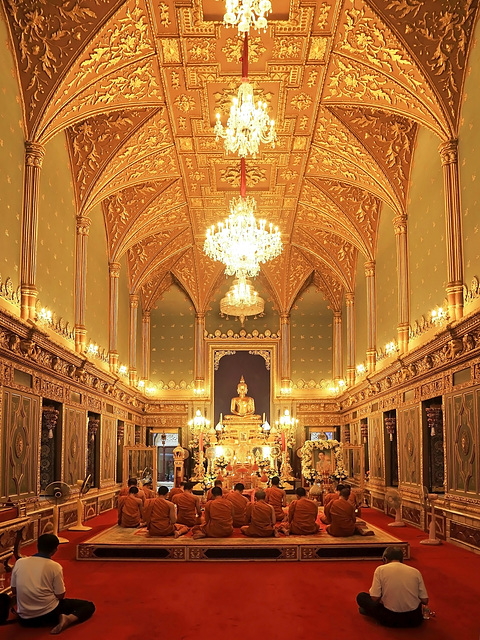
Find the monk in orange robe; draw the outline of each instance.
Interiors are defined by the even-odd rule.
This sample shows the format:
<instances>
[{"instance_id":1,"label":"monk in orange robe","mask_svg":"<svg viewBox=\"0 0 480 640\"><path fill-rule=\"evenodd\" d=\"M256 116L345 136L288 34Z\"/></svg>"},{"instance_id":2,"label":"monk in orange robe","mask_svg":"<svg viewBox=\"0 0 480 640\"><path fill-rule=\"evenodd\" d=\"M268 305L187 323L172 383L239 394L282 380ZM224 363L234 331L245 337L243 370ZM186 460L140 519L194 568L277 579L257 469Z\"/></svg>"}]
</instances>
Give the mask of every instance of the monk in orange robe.
<instances>
[{"instance_id":1,"label":"monk in orange robe","mask_svg":"<svg viewBox=\"0 0 480 640\"><path fill-rule=\"evenodd\" d=\"M271 480L271 487L266 490L266 503L272 505L275 511L277 523L285 519L285 512L283 508L286 507L286 492L279 487L280 481L279 477L273 477Z\"/></svg>"},{"instance_id":2,"label":"monk in orange robe","mask_svg":"<svg viewBox=\"0 0 480 640\"><path fill-rule=\"evenodd\" d=\"M128 495L119 497L118 502L118 524L123 527L128 528L138 527L143 519L143 501L138 496L139 491L137 486L131 486Z\"/></svg>"},{"instance_id":3,"label":"monk in orange robe","mask_svg":"<svg viewBox=\"0 0 480 640\"><path fill-rule=\"evenodd\" d=\"M201 513L200 500L199 496L194 495L192 491L194 485L190 482L185 482L183 490L179 493L175 494L171 500L177 509L177 523L191 527L199 524L201 519Z\"/></svg>"},{"instance_id":4,"label":"monk in orange robe","mask_svg":"<svg viewBox=\"0 0 480 640\"><path fill-rule=\"evenodd\" d=\"M143 491L145 495L145 499L147 500L156 498L156 495L152 487L153 486L152 481L146 481L142 483L142 488L141 490Z\"/></svg>"},{"instance_id":5,"label":"monk in orange robe","mask_svg":"<svg viewBox=\"0 0 480 640\"><path fill-rule=\"evenodd\" d=\"M265 501L266 492L262 489L255 491L255 497L256 503L248 505L248 513L251 524L241 527L241 532L245 535L251 537L270 537L275 535L276 514L273 506Z\"/></svg>"},{"instance_id":6,"label":"monk in orange robe","mask_svg":"<svg viewBox=\"0 0 480 640\"><path fill-rule=\"evenodd\" d=\"M174 503L165 500L168 493L168 487L162 486L158 490L158 497L146 501L146 505L144 511L144 517L148 530L150 536L159 536L164 537L173 535L176 538L188 532L189 528L184 525L176 524L176 512Z\"/></svg>"},{"instance_id":7,"label":"monk in orange robe","mask_svg":"<svg viewBox=\"0 0 480 640\"><path fill-rule=\"evenodd\" d=\"M129 489L133 486L138 488L138 482L136 478L129 478L127 482L127 486L123 486L120 490L118 496L119 498L124 496L128 496L129 493ZM144 491L139 489L137 497L141 499L143 504L146 498Z\"/></svg>"},{"instance_id":8,"label":"monk in orange robe","mask_svg":"<svg viewBox=\"0 0 480 640\"><path fill-rule=\"evenodd\" d=\"M167 497L168 500L172 500L174 496L179 494L183 493L184 489L184 483L182 483L182 486L177 487L173 487L170 491Z\"/></svg>"},{"instance_id":9,"label":"monk in orange robe","mask_svg":"<svg viewBox=\"0 0 480 640\"><path fill-rule=\"evenodd\" d=\"M340 491L346 486L342 484L338 484L335 491L329 493L325 495L323 502L324 512L322 516L321 514L320 521L324 524L330 524L330 521L325 514L325 509L328 504L334 500L338 499L340 496Z\"/></svg>"},{"instance_id":10,"label":"monk in orange robe","mask_svg":"<svg viewBox=\"0 0 480 640\"><path fill-rule=\"evenodd\" d=\"M349 501L350 491L350 487L344 487L340 492L339 499L331 501L325 509L325 516L330 523L326 529L329 534L335 537L348 537L356 534L365 536L370 535L374 535L373 531L360 527L356 526L356 519L354 505Z\"/></svg>"},{"instance_id":11,"label":"monk in orange robe","mask_svg":"<svg viewBox=\"0 0 480 640\"><path fill-rule=\"evenodd\" d=\"M250 501L242 494L245 488L243 483L237 483L234 488L234 490L228 493L225 497L233 506L234 515L233 516L233 526L236 528L246 525L248 521L247 516L247 509Z\"/></svg>"},{"instance_id":12,"label":"monk in orange robe","mask_svg":"<svg viewBox=\"0 0 480 640\"><path fill-rule=\"evenodd\" d=\"M290 503L288 513L288 527L282 525L279 530L292 535L313 535L319 532L319 526L316 521L318 514L318 508L317 503L306 498L306 492L303 487L299 487L296 491L297 499Z\"/></svg>"},{"instance_id":13,"label":"monk in orange robe","mask_svg":"<svg viewBox=\"0 0 480 640\"><path fill-rule=\"evenodd\" d=\"M223 490L222 481L220 480L215 480L214 483L214 487L208 490L206 498L207 503L208 502L212 500L213 500L213 496L212 492L213 488L218 487L221 489L222 489L222 493L223 495Z\"/></svg>"},{"instance_id":14,"label":"monk in orange robe","mask_svg":"<svg viewBox=\"0 0 480 640\"><path fill-rule=\"evenodd\" d=\"M195 539L208 537L217 538L229 537L233 532L233 518L234 512L232 502L223 499L222 494L222 489L217 486L212 489L213 499L205 504L205 524L195 527L193 531L193 538Z\"/></svg>"}]
</instances>

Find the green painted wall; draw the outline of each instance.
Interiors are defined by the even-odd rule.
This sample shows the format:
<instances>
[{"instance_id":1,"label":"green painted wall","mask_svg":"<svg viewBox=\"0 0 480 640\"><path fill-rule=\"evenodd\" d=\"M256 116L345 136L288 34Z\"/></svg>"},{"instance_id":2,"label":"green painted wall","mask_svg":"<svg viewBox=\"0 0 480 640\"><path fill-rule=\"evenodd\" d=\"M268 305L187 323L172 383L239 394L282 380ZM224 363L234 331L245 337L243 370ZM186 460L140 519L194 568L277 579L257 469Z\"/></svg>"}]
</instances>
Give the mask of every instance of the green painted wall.
<instances>
[{"instance_id":1,"label":"green painted wall","mask_svg":"<svg viewBox=\"0 0 480 640\"><path fill-rule=\"evenodd\" d=\"M150 378L152 382L162 388L178 389L189 388L193 385L194 367L194 329L195 313L193 305L185 293L174 284L157 303L151 314L151 373Z\"/></svg>"},{"instance_id":2,"label":"green painted wall","mask_svg":"<svg viewBox=\"0 0 480 640\"><path fill-rule=\"evenodd\" d=\"M128 366L129 350L129 293L126 254L121 257L119 261L121 266L119 279L118 306L118 327L117 334L118 344L119 364Z\"/></svg>"},{"instance_id":3,"label":"green painted wall","mask_svg":"<svg viewBox=\"0 0 480 640\"><path fill-rule=\"evenodd\" d=\"M359 253L357 264L355 287L355 354L355 366L362 363L366 365L367 335L367 313L366 294L365 263L365 259Z\"/></svg>"},{"instance_id":4,"label":"green painted wall","mask_svg":"<svg viewBox=\"0 0 480 640\"><path fill-rule=\"evenodd\" d=\"M13 57L7 45L8 35L1 11L0 13L0 75L0 212L0 276L3 283L9 276L16 290L19 284L21 225L22 189L24 156L24 136L21 124L22 120L22 114L20 106L20 97L14 71Z\"/></svg>"},{"instance_id":5,"label":"green painted wall","mask_svg":"<svg viewBox=\"0 0 480 640\"><path fill-rule=\"evenodd\" d=\"M328 303L312 284L302 294L296 301L291 311L291 375L294 388L320 388L326 385L332 378L333 315Z\"/></svg>"},{"instance_id":6,"label":"green painted wall","mask_svg":"<svg viewBox=\"0 0 480 640\"><path fill-rule=\"evenodd\" d=\"M446 294L446 249L443 178L439 150L439 139L427 129L419 128L413 159L408 209L408 232L411 302L410 319L412 323L423 315L428 318L432 309L442 305Z\"/></svg>"},{"instance_id":7,"label":"green painted wall","mask_svg":"<svg viewBox=\"0 0 480 640\"><path fill-rule=\"evenodd\" d=\"M139 379L144 377L143 372L143 364L142 355L143 351L142 346L142 314L141 301L139 304L137 311L137 325L136 356L136 360L137 378Z\"/></svg>"},{"instance_id":8,"label":"green painted wall","mask_svg":"<svg viewBox=\"0 0 480 640\"><path fill-rule=\"evenodd\" d=\"M227 334L228 330L238 334L242 327L240 321L230 316L228 320L220 316L220 302L227 292L233 283L233 277L227 277L215 294L206 315L205 323L206 329L209 334L215 334L215 331L219 331L223 334ZM274 309L272 300L270 300L267 292L258 279L253 279L252 283L259 296L262 297L265 303L264 317L259 317L255 320L253 316L247 317L243 327L248 334L255 330L261 334L268 330L272 333L277 333L279 329L279 321L278 314Z\"/></svg>"},{"instance_id":9,"label":"green painted wall","mask_svg":"<svg viewBox=\"0 0 480 640\"><path fill-rule=\"evenodd\" d=\"M465 263L464 274L464 281L468 288L474 275L480 278L480 216L479 212L480 200L480 177L479 168L480 146L480 119L478 113L478 108L480 97L480 21L477 23L473 46L469 58L468 72L465 85L465 100L462 106L459 134L459 158L461 193L463 218L464 256Z\"/></svg>"},{"instance_id":10,"label":"green painted wall","mask_svg":"<svg viewBox=\"0 0 480 640\"><path fill-rule=\"evenodd\" d=\"M65 136L62 131L49 141L45 148L45 155L40 177L37 260L37 279L38 299L41 305L47 307L58 316L74 326L74 297L76 221L74 195Z\"/></svg>"},{"instance_id":11,"label":"green painted wall","mask_svg":"<svg viewBox=\"0 0 480 640\"><path fill-rule=\"evenodd\" d=\"M393 223L394 211L383 203L381 212L378 230L376 265L377 309L377 349L382 348L397 337L398 311L396 260L396 244Z\"/></svg>"},{"instance_id":12,"label":"green painted wall","mask_svg":"<svg viewBox=\"0 0 480 640\"><path fill-rule=\"evenodd\" d=\"M109 343L109 332L108 328L109 318L109 275L107 251L106 236L103 217L100 205L90 212L91 221L87 247L87 283L85 320L87 331L87 344L91 341L108 351Z\"/></svg>"},{"instance_id":13,"label":"green painted wall","mask_svg":"<svg viewBox=\"0 0 480 640\"><path fill-rule=\"evenodd\" d=\"M342 303L342 354L343 374L343 378L346 379L347 371L348 354L347 335L347 315L345 299L345 295L344 293Z\"/></svg>"}]
</instances>

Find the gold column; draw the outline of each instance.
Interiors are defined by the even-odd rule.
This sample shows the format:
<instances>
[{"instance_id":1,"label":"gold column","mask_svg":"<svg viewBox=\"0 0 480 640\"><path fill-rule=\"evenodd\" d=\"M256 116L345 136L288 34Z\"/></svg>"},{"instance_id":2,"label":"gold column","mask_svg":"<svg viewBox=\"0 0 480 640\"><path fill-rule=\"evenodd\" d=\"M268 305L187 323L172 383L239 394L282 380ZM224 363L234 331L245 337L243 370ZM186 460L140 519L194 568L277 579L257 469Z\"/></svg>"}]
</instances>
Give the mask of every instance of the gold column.
<instances>
[{"instance_id":1,"label":"gold column","mask_svg":"<svg viewBox=\"0 0 480 640\"><path fill-rule=\"evenodd\" d=\"M334 311L333 314L333 376L334 382L337 382L343 378L343 355L342 332L342 311Z\"/></svg>"},{"instance_id":2,"label":"gold column","mask_svg":"<svg viewBox=\"0 0 480 640\"><path fill-rule=\"evenodd\" d=\"M375 265L375 261L367 261L365 264L366 290L367 302L367 369L368 373L375 371L376 361L376 288Z\"/></svg>"},{"instance_id":3,"label":"gold column","mask_svg":"<svg viewBox=\"0 0 480 640\"><path fill-rule=\"evenodd\" d=\"M398 294L398 321L397 334L399 350L400 353L405 353L408 349L410 317L409 295L410 297L409 278L408 254L407 218L404 214L394 218L393 222L396 239L397 288Z\"/></svg>"},{"instance_id":4,"label":"gold column","mask_svg":"<svg viewBox=\"0 0 480 640\"><path fill-rule=\"evenodd\" d=\"M446 230L447 266L447 276L448 280L446 289L450 319L457 320L463 317L463 289L464 271L463 248L462 217L461 213L458 162L458 139L452 139L440 145L441 162L443 166Z\"/></svg>"},{"instance_id":5,"label":"gold column","mask_svg":"<svg viewBox=\"0 0 480 640\"><path fill-rule=\"evenodd\" d=\"M346 312L347 334L347 385L352 387L355 383L355 376L356 372L355 365L355 356L356 358L355 349L356 348L355 341L355 295L352 291L345 294Z\"/></svg>"},{"instance_id":6,"label":"gold column","mask_svg":"<svg viewBox=\"0 0 480 640\"><path fill-rule=\"evenodd\" d=\"M120 272L120 264L112 261L109 265L110 288L109 286L109 364L111 372L116 373L118 369L118 353L117 349L118 343L118 287Z\"/></svg>"},{"instance_id":7,"label":"gold column","mask_svg":"<svg viewBox=\"0 0 480 640\"><path fill-rule=\"evenodd\" d=\"M87 244L90 224L91 220L87 217L79 216L76 221L76 253L75 276L75 349L77 353L84 353L86 346L85 308L86 306L86 283L87 261Z\"/></svg>"},{"instance_id":8,"label":"gold column","mask_svg":"<svg viewBox=\"0 0 480 640\"><path fill-rule=\"evenodd\" d=\"M196 313L195 318L195 332L194 337L195 347L194 370L195 389L198 390L204 389L205 383L205 345L204 341L205 327L205 313Z\"/></svg>"},{"instance_id":9,"label":"gold column","mask_svg":"<svg viewBox=\"0 0 480 640\"><path fill-rule=\"evenodd\" d=\"M151 338L150 315L150 311L144 311L142 317L142 355L143 361L142 365L143 379L148 381L150 378L150 348Z\"/></svg>"},{"instance_id":10,"label":"gold column","mask_svg":"<svg viewBox=\"0 0 480 640\"><path fill-rule=\"evenodd\" d=\"M37 296L36 279L38 220L39 189L40 173L45 152L44 146L35 142L25 141L25 168L23 184L23 200L21 246L20 284L21 294L21 318L35 320L35 305Z\"/></svg>"},{"instance_id":11,"label":"gold column","mask_svg":"<svg viewBox=\"0 0 480 640\"><path fill-rule=\"evenodd\" d=\"M289 314L280 314L280 335L281 339L280 352L280 366L281 388L284 389L290 389L291 385L291 360L290 356L291 346L290 318Z\"/></svg>"},{"instance_id":12,"label":"gold column","mask_svg":"<svg viewBox=\"0 0 480 640\"><path fill-rule=\"evenodd\" d=\"M135 294L130 294L129 300L130 304L129 336L129 384L136 387L137 381L137 365L136 361L137 341L137 329L138 313L139 295Z\"/></svg>"}]
</instances>

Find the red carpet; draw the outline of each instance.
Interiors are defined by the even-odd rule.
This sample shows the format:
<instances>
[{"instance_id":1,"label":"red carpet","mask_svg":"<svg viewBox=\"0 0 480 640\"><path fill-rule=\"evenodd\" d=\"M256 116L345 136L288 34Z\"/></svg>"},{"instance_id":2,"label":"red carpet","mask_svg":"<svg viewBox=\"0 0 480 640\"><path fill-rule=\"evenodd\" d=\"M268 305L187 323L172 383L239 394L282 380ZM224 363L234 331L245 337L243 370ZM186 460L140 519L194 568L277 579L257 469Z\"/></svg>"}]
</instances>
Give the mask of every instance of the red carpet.
<instances>
[{"instance_id":1,"label":"red carpet","mask_svg":"<svg viewBox=\"0 0 480 640\"><path fill-rule=\"evenodd\" d=\"M120 640L261 640L274 638L278 640L350 640L367 638L371 640L396 639L421 640L479 640L480 622L480 556L448 544L427 548L418 544L427 534L407 526L400 534L411 543L412 559L408 562L422 571L436 617L428 621L419 630L400 630L384 629L358 613L354 596L361 590L368 590L377 562L373 561L343 561L300 563L253 562L235 563L97 562L78 562L74 560L76 543L94 535L115 522L116 513L110 512L88 522L95 527L90 533L65 533L72 543L61 547L55 558L64 568L68 596L92 599L97 608L94 618L82 625L68 629L60 636L70 640L94 640L101 638ZM5 640L21 640L51 637L48 630L21 629L17 623L0 628L0 637ZM383 528L392 520L373 510L367 509L362 513L366 520ZM32 549L24 549L26 556Z\"/></svg>"}]
</instances>

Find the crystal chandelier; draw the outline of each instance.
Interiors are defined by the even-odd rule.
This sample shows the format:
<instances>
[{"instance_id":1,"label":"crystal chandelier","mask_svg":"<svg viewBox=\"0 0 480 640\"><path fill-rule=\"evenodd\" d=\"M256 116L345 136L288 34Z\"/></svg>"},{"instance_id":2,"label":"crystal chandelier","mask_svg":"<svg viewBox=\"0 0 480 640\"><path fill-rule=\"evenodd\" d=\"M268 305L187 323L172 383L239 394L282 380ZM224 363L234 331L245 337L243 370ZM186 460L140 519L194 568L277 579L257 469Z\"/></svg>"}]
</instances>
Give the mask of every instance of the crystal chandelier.
<instances>
[{"instance_id":1,"label":"crystal chandelier","mask_svg":"<svg viewBox=\"0 0 480 640\"><path fill-rule=\"evenodd\" d=\"M253 86L248 81L248 36L245 34L242 61L242 83L239 88L237 97L233 99L233 103L230 109L230 113L225 130L221 122L219 113L216 114L217 121L214 130L217 142L220 137L224 139L224 146L227 152L237 153L241 158L251 154L254 158L258 152L260 143L271 144L275 148L276 134L274 120L270 120L266 112L267 104L260 101L255 107Z\"/></svg>"},{"instance_id":2,"label":"crystal chandelier","mask_svg":"<svg viewBox=\"0 0 480 640\"><path fill-rule=\"evenodd\" d=\"M226 275L237 275L237 277L256 277L260 270L260 264L269 261L280 254L283 247L278 227L273 228L272 223L267 229L265 220L257 222L254 215L256 208L256 203L253 197L241 197L231 199L230 206L231 212L225 223L221 222L208 229L204 247L205 253L214 260L224 263Z\"/></svg>"},{"instance_id":3,"label":"crystal chandelier","mask_svg":"<svg viewBox=\"0 0 480 640\"><path fill-rule=\"evenodd\" d=\"M271 4L270 0L226 0L226 12L224 15L224 23L228 26L233 26L238 25L238 32L248 33L251 27L259 30L267 28L267 20L264 15L270 13L271 9Z\"/></svg>"},{"instance_id":4,"label":"crystal chandelier","mask_svg":"<svg viewBox=\"0 0 480 640\"><path fill-rule=\"evenodd\" d=\"M243 276L235 280L224 298L220 301L220 311L223 316L230 316L238 318L243 326L246 317L262 315L264 311L264 301L254 289L249 280Z\"/></svg>"}]
</instances>

